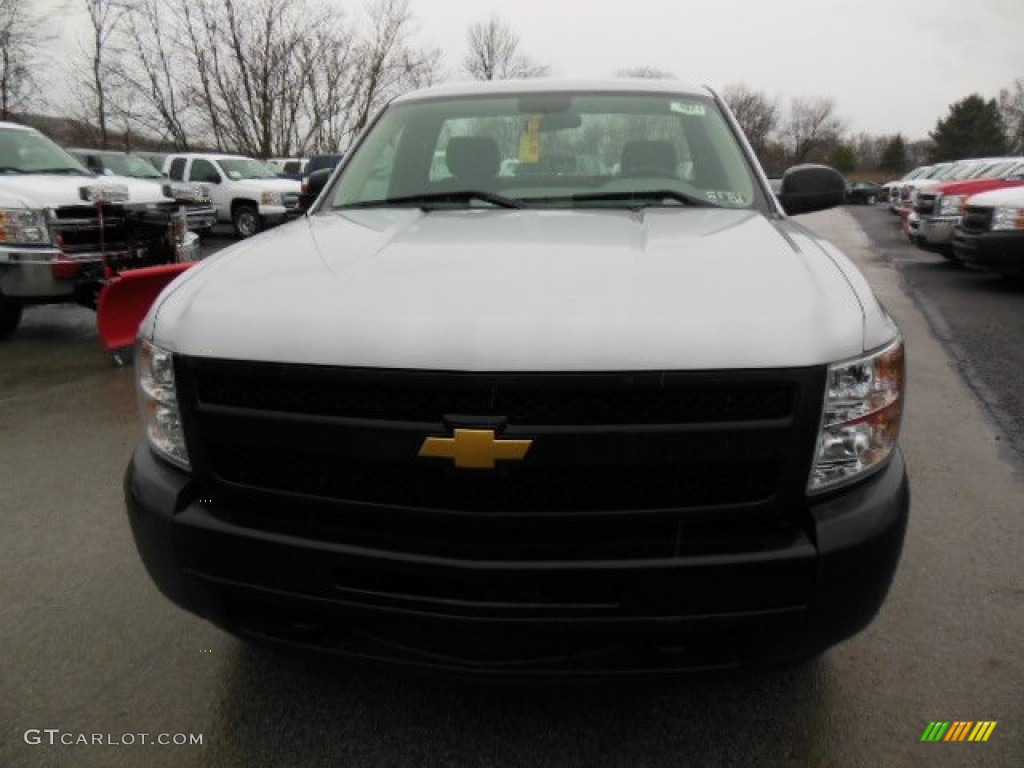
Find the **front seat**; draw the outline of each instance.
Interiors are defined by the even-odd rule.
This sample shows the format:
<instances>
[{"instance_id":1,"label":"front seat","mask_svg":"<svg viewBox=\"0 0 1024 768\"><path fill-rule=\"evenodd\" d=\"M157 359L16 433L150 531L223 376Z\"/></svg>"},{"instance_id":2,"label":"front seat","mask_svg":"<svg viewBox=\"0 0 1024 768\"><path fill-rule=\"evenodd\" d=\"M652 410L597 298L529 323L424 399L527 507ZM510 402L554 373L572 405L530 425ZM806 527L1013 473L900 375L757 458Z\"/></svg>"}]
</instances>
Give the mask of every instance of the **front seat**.
<instances>
[{"instance_id":1,"label":"front seat","mask_svg":"<svg viewBox=\"0 0 1024 768\"><path fill-rule=\"evenodd\" d=\"M499 174L501 163L501 155L496 141L492 138L479 136L452 137L448 142L445 155L447 167L462 189L487 189L487 184Z\"/></svg>"},{"instance_id":2,"label":"front seat","mask_svg":"<svg viewBox=\"0 0 1024 768\"><path fill-rule=\"evenodd\" d=\"M623 147L620 164L620 174L627 176L651 176L678 177L678 156L674 147L669 141L648 140L627 142Z\"/></svg>"}]
</instances>

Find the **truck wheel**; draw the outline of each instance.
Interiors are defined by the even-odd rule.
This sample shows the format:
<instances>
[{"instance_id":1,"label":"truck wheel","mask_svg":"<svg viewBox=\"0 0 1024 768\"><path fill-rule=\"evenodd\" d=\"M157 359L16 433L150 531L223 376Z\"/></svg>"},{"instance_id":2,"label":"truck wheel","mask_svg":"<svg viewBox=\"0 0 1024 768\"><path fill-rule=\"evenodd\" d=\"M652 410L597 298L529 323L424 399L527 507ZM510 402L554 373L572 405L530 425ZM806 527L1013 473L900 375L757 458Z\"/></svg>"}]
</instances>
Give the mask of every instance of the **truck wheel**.
<instances>
[{"instance_id":1,"label":"truck wheel","mask_svg":"<svg viewBox=\"0 0 1024 768\"><path fill-rule=\"evenodd\" d=\"M239 237L246 238L256 234L260 231L260 219L257 208L249 203L235 207L232 216L232 222L236 233Z\"/></svg>"},{"instance_id":2,"label":"truck wheel","mask_svg":"<svg viewBox=\"0 0 1024 768\"><path fill-rule=\"evenodd\" d=\"M20 302L6 297L0 292L0 339L3 339L15 331L19 325L22 315L22 306Z\"/></svg>"}]
</instances>

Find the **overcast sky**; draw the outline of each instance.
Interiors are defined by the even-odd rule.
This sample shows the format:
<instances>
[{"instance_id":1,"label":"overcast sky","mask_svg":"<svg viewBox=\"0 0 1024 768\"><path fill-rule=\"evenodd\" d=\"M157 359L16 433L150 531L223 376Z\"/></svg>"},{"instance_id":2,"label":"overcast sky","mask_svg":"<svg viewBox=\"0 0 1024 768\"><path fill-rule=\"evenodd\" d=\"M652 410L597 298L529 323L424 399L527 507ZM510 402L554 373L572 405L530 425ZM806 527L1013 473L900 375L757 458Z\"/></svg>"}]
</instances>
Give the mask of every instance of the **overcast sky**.
<instances>
[{"instance_id":1,"label":"overcast sky","mask_svg":"<svg viewBox=\"0 0 1024 768\"><path fill-rule=\"evenodd\" d=\"M787 102L794 96L833 98L850 131L880 134L903 133L908 139L923 139L953 103L974 92L991 99L1024 73L1024 0L408 0L417 25L417 40L441 47L449 77L461 79L468 26L497 14L521 37L521 51L537 63L550 65L553 75L565 77L609 77L622 68L648 66L673 72L683 82L719 88L737 82ZM81 0L65 0L65 51L72 29L85 29ZM324 0L350 12L364 0ZM43 5L54 5L62 0L38 0Z\"/></svg>"},{"instance_id":2,"label":"overcast sky","mask_svg":"<svg viewBox=\"0 0 1024 768\"><path fill-rule=\"evenodd\" d=\"M423 37L442 45L450 70L459 70L468 25L497 13L520 36L522 51L539 63L552 65L554 76L605 77L622 68L646 65L671 71L682 81L720 88L735 81L787 100L794 96L824 96L833 98L851 130L883 134L901 132L910 139L924 138L952 103L976 91L989 99L1024 74L1024 0L410 0Z\"/></svg>"}]
</instances>

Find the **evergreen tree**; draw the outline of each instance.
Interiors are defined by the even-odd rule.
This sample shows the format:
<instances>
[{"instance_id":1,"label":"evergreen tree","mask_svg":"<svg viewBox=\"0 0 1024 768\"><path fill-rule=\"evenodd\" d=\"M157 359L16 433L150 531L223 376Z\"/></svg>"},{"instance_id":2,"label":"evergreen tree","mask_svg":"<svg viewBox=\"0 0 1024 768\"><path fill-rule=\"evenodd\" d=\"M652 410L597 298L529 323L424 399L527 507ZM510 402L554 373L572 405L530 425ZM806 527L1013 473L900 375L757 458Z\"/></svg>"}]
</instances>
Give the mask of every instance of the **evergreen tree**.
<instances>
[{"instance_id":1,"label":"evergreen tree","mask_svg":"<svg viewBox=\"0 0 1024 768\"><path fill-rule=\"evenodd\" d=\"M840 144L834 148L828 157L828 164L841 173L846 174L853 172L858 168L859 163L859 159L855 148L847 144Z\"/></svg>"},{"instance_id":2,"label":"evergreen tree","mask_svg":"<svg viewBox=\"0 0 1024 768\"><path fill-rule=\"evenodd\" d=\"M950 106L948 117L938 120L935 130L929 134L935 143L931 156L932 162L938 162L976 157L995 156L1006 154L1006 137L1002 116L994 98L986 101L979 95L973 94Z\"/></svg>"},{"instance_id":3,"label":"evergreen tree","mask_svg":"<svg viewBox=\"0 0 1024 768\"><path fill-rule=\"evenodd\" d=\"M879 163L881 169L895 173L903 173L907 168L907 152L905 142L901 134L895 134L886 144L883 150Z\"/></svg>"}]
</instances>

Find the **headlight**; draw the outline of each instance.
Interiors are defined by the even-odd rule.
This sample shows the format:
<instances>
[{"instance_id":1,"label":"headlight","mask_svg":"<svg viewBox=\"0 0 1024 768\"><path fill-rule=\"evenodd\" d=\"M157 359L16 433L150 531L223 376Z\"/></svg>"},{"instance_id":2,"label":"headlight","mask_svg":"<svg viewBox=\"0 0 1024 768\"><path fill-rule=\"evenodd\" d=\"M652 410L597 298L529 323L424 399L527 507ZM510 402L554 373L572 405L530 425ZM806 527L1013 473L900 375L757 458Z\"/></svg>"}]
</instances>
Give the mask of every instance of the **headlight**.
<instances>
[{"instance_id":1,"label":"headlight","mask_svg":"<svg viewBox=\"0 0 1024 768\"><path fill-rule=\"evenodd\" d=\"M1017 230L1024 229L1024 208L1014 207L996 207L993 213L992 226L992 230Z\"/></svg>"},{"instance_id":2,"label":"headlight","mask_svg":"<svg viewBox=\"0 0 1024 768\"><path fill-rule=\"evenodd\" d=\"M157 454L180 467L190 470L190 464L182 427L176 392L172 353L162 349L144 340L139 340L136 352L136 376L141 415L148 443Z\"/></svg>"},{"instance_id":3,"label":"headlight","mask_svg":"<svg viewBox=\"0 0 1024 768\"><path fill-rule=\"evenodd\" d=\"M815 458L808 485L808 493L820 492L853 481L882 466L896 447L902 415L904 391L904 351L902 339L898 338L883 349L862 358L830 365L828 371L823 416L818 438Z\"/></svg>"},{"instance_id":4,"label":"headlight","mask_svg":"<svg viewBox=\"0 0 1024 768\"><path fill-rule=\"evenodd\" d=\"M171 182L163 185L163 194L173 199L177 202L193 202L197 200L198 196L197 186L179 182Z\"/></svg>"},{"instance_id":5,"label":"headlight","mask_svg":"<svg viewBox=\"0 0 1024 768\"><path fill-rule=\"evenodd\" d=\"M268 205L283 205L281 193L267 190L261 193L261 204Z\"/></svg>"},{"instance_id":6,"label":"headlight","mask_svg":"<svg viewBox=\"0 0 1024 768\"><path fill-rule=\"evenodd\" d=\"M85 202L104 203L124 202L130 200L130 193L128 187L123 185L88 185L79 188L79 198Z\"/></svg>"},{"instance_id":7,"label":"headlight","mask_svg":"<svg viewBox=\"0 0 1024 768\"><path fill-rule=\"evenodd\" d=\"M20 244L35 245L51 243L51 238L47 223L47 215L45 210L0 208L0 242L10 244Z\"/></svg>"},{"instance_id":8,"label":"headlight","mask_svg":"<svg viewBox=\"0 0 1024 768\"><path fill-rule=\"evenodd\" d=\"M959 216L962 212L962 206L964 199L964 195L951 195L947 196L940 196L937 200L937 214L940 216Z\"/></svg>"}]
</instances>

